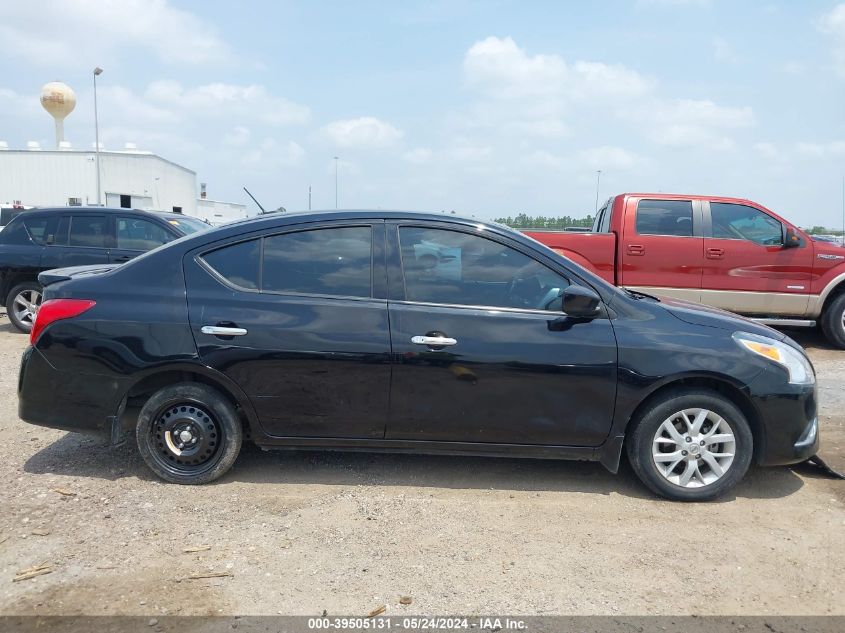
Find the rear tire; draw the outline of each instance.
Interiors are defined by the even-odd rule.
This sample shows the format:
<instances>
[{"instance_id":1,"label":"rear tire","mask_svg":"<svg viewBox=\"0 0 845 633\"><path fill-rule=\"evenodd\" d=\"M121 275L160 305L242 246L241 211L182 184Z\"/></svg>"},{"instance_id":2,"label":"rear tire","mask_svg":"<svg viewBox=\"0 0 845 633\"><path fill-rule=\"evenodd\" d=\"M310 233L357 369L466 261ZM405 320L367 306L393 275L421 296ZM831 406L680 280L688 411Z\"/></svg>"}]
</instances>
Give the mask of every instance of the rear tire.
<instances>
[{"instance_id":1,"label":"rear tire","mask_svg":"<svg viewBox=\"0 0 845 633\"><path fill-rule=\"evenodd\" d=\"M156 475L169 482L181 484L203 484L216 480L231 468L241 448L243 434L241 422L233 404L218 391L207 385L192 382L172 385L160 390L150 397L140 411L136 431L137 445L144 461Z\"/></svg>"},{"instance_id":2,"label":"rear tire","mask_svg":"<svg viewBox=\"0 0 845 633\"><path fill-rule=\"evenodd\" d=\"M19 284L12 288L6 299L6 309L10 322L21 332L29 333L32 327L42 300L42 288L39 283L32 281Z\"/></svg>"},{"instance_id":3,"label":"rear tire","mask_svg":"<svg viewBox=\"0 0 845 633\"><path fill-rule=\"evenodd\" d=\"M845 293L842 293L831 301L825 309L821 319L821 327L824 334L827 339L831 344L840 349L845 349Z\"/></svg>"},{"instance_id":4,"label":"rear tire","mask_svg":"<svg viewBox=\"0 0 845 633\"><path fill-rule=\"evenodd\" d=\"M675 390L657 398L634 422L626 442L628 457L633 469L644 484L655 493L669 499L681 501L705 501L723 495L740 481L750 467L753 451L753 438L746 418L736 405L719 393L708 390Z\"/></svg>"}]
</instances>

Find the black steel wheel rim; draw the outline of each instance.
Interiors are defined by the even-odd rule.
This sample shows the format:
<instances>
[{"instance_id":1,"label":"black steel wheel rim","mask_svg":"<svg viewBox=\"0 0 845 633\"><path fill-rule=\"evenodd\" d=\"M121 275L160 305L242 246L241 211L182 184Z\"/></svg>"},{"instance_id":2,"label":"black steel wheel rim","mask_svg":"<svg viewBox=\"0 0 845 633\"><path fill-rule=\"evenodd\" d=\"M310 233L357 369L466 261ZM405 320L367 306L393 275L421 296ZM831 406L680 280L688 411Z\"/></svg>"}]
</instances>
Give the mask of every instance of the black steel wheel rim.
<instances>
[{"instance_id":1,"label":"black steel wheel rim","mask_svg":"<svg viewBox=\"0 0 845 633\"><path fill-rule=\"evenodd\" d=\"M158 464L169 472L179 475L193 475L202 473L214 467L222 456L225 436L221 426L214 416L201 403L191 402L177 402L163 406L157 413L153 421L148 438L151 453Z\"/></svg>"}]
</instances>

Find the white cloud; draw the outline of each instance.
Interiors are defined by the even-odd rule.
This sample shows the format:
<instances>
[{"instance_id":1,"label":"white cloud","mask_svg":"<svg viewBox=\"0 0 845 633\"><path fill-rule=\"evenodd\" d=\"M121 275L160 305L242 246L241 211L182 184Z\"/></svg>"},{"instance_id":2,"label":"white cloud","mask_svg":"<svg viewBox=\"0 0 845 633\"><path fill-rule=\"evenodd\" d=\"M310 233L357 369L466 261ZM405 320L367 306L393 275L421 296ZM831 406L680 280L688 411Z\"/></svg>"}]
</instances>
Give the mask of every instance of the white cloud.
<instances>
[{"instance_id":1,"label":"white cloud","mask_svg":"<svg viewBox=\"0 0 845 633\"><path fill-rule=\"evenodd\" d=\"M796 143L796 150L799 155L811 158L820 158L834 156L840 156L845 155L845 141L838 140L823 143L803 142Z\"/></svg>"},{"instance_id":2,"label":"white cloud","mask_svg":"<svg viewBox=\"0 0 845 633\"><path fill-rule=\"evenodd\" d=\"M717 36L712 39L713 53L715 60L723 63L734 64L738 62L739 60L738 56L732 45L724 38L720 36Z\"/></svg>"},{"instance_id":3,"label":"white cloud","mask_svg":"<svg viewBox=\"0 0 845 633\"><path fill-rule=\"evenodd\" d=\"M763 156L771 160L779 160L784 158L783 152L774 144L770 142L759 142L754 144L753 148Z\"/></svg>"},{"instance_id":4,"label":"white cloud","mask_svg":"<svg viewBox=\"0 0 845 633\"><path fill-rule=\"evenodd\" d=\"M237 125L228 133L224 136L223 140L226 145L237 147L243 147L249 143L251 136L251 132L249 128L241 125Z\"/></svg>"},{"instance_id":5,"label":"white cloud","mask_svg":"<svg viewBox=\"0 0 845 633\"><path fill-rule=\"evenodd\" d=\"M510 37L500 38L492 36L474 44L466 53L464 59L464 70L468 83L491 96L502 98L522 98L542 96L553 96L578 99L609 94L641 95L650 89L651 82L640 74L621 65L612 65L591 61L578 61L571 65L567 64L561 56L540 54L531 56Z\"/></svg>"},{"instance_id":6,"label":"white cloud","mask_svg":"<svg viewBox=\"0 0 845 633\"><path fill-rule=\"evenodd\" d=\"M619 147L613 146L602 146L583 150L580 154L580 158L591 167L595 169L629 169L635 166L644 160L644 159L635 153Z\"/></svg>"},{"instance_id":7,"label":"white cloud","mask_svg":"<svg viewBox=\"0 0 845 633\"><path fill-rule=\"evenodd\" d=\"M841 77L845 78L845 3L841 3L820 18L818 22L818 27L820 31L829 35L833 43L833 53L836 66L836 71Z\"/></svg>"},{"instance_id":8,"label":"white cloud","mask_svg":"<svg viewBox=\"0 0 845 633\"><path fill-rule=\"evenodd\" d=\"M285 98L270 94L264 86L255 84L245 85L229 84L218 82L186 88L176 81L162 80L151 83L144 94L149 100L165 104L182 112L186 115L221 116L232 116L242 118L250 118L274 125L302 124L310 119L310 111L307 107L290 101Z\"/></svg>"},{"instance_id":9,"label":"white cloud","mask_svg":"<svg viewBox=\"0 0 845 633\"><path fill-rule=\"evenodd\" d=\"M241 162L265 172L272 171L281 166L293 166L301 163L306 153L303 147L294 141L290 141L286 143L280 143L272 138L266 138L256 147L242 155Z\"/></svg>"},{"instance_id":10,"label":"white cloud","mask_svg":"<svg viewBox=\"0 0 845 633\"><path fill-rule=\"evenodd\" d=\"M220 38L215 28L191 12L173 7L165 0L29 0L25 2L0 2L0 39L3 43L4 55L14 55L35 64L47 66L76 66L81 62L91 65L96 60L108 60L127 47L137 47L149 50L163 62L196 64L226 61L231 56L228 47Z\"/></svg>"},{"instance_id":11,"label":"white cloud","mask_svg":"<svg viewBox=\"0 0 845 633\"><path fill-rule=\"evenodd\" d=\"M781 65L779 69L782 73L793 75L799 75L804 73L806 69L805 65L799 62L795 61L790 61Z\"/></svg>"},{"instance_id":12,"label":"white cloud","mask_svg":"<svg viewBox=\"0 0 845 633\"><path fill-rule=\"evenodd\" d=\"M366 116L352 119L337 120L324 126L321 131L324 136L329 139L337 146L347 148L381 148L388 147L396 143L403 136L403 132L389 123L374 117Z\"/></svg>"},{"instance_id":13,"label":"white cloud","mask_svg":"<svg viewBox=\"0 0 845 633\"><path fill-rule=\"evenodd\" d=\"M646 125L648 134L656 144L677 147L700 145L712 149L731 149L735 144L728 132L753 126L755 122L753 110L750 106L736 107L721 106L709 100L678 99L670 101L655 101L641 106L631 112L630 116Z\"/></svg>"}]
</instances>

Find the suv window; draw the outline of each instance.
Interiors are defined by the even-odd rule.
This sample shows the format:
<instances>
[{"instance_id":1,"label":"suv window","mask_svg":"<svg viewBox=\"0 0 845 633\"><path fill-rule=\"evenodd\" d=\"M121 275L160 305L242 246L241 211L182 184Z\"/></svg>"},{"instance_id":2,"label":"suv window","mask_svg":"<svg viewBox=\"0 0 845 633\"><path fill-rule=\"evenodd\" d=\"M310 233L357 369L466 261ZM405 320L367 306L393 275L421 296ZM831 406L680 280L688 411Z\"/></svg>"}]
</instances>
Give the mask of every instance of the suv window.
<instances>
[{"instance_id":1,"label":"suv window","mask_svg":"<svg viewBox=\"0 0 845 633\"><path fill-rule=\"evenodd\" d=\"M739 204L710 202L713 238L747 240L763 245L781 245L783 241L783 231L781 222L756 208Z\"/></svg>"},{"instance_id":2,"label":"suv window","mask_svg":"<svg viewBox=\"0 0 845 633\"><path fill-rule=\"evenodd\" d=\"M158 224L148 220L135 217L116 217L116 231L117 249L123 249L145 251L155 248L170 241L175 238L168 231Z\"/></svg>"},{"instance_id":3,"label":"suv window","mask_svg":"<svg viewBox=\"0 0 845 633\"><path fill-rule=\"evenodd\" d=\"M70 246L75 246L105 248L108 246L107 240L108 230L107 218L104 216L84 215L86 216L73 216L71 221L69 243Z\"/></svg>"},{"instance_id":4,"label":"suv window","mask_svg":"<svg viewBox=\"0 0 845 633\"><path fill-rule=\"evenodd\" d=\"M560 292L570 285L568 280L535 260L516 250L489 239L457 231L412 227L400 227L400 243L407 301L548 310L561 310Z\"/></svg>"},{"instance_id":5,"label":"suv window","mask_svg":"<svg viewBox=\"0 0 845 633\"><path fill-rule=\"evenodd\" d=\"M234 244L203 254L202 258L215 272L234 285L249 289L257 290L259 283L259 262L260 242L259 238Z\"/></svg>"},{"instance_id":6,"label":"suv window","mask_svg":"<svg viewBox=\"0 0 845 633\"><path fill-rule=\"evenodd\" d=\"M636 217L636 232L641 235L688 236L693 236L692 202L684 200L639 200Z\"/></svg>"},{"instance_id":7,"label":"suv window","mask_svg":"<svg viewBox=\"0 0 845 633\"><path fill-rule=\"evenodd\" d=\"M56 218L49 216L40 216L36 218L28 217L24 218L24 223L29 234L34 242L40 245L44 245L48 234L52 233L55 229L56 223Z\"/></svg>"},{"instance_id":8,"label":"suv window","mask_svg":"<svg viewBox=\"0 0 845 633\"><path fill-rule=\"evenodd\" d=\"M370 226L317 229L267 237L264 241L262 280L262 290L266 291L367 297L371 297L372 261L372 230Z\"/></svg>"}]
</instances>

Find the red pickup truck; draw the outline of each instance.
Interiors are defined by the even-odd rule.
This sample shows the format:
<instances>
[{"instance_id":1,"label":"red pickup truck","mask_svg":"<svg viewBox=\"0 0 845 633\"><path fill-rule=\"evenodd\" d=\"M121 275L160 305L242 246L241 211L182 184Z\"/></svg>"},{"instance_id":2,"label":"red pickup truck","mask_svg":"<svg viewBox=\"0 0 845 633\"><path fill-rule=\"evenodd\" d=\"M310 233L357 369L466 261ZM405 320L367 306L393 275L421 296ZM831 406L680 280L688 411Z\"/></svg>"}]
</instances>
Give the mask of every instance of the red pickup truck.
<instances>
[{"instance_id":1,"label":"red pickup truck","mask_svg":"<svg viewBox=\"0 0 845 633\"><path fill-rule=\"evenodd\" d=\"M814 326L818 320L828 340L839 348L845 349L845 248L833 243L812 240L810 236L758 203L738 198L642 193L628 193L613 196L597 214L591 232L530 231L526 234L617 285L648 293L694 301L739 313L773 325Z\"/></svg>"}]
</instances>

